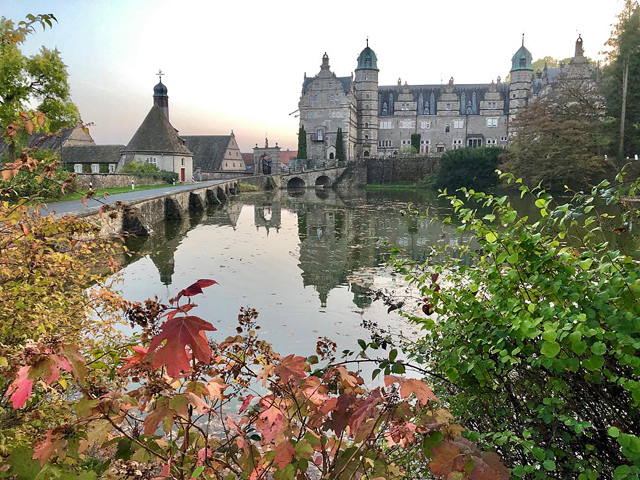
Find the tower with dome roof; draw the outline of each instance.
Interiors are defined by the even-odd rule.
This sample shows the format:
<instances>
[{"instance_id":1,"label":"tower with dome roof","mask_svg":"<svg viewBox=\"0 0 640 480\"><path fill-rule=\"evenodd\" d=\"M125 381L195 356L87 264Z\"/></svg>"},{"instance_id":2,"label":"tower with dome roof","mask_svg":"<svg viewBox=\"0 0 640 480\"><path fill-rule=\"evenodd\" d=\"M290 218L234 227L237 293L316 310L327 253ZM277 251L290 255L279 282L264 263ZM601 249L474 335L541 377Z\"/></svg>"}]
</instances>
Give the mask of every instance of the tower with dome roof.
<instances>
[{"instance_id":1,"label":"tower with dome roof","mask_svg":"<svg viewBox=\"0 0 640 480\"><path fill-rule=\"evenodd\" d=\"M367 38L367 44L358 57L357 62L357 67L355 71L355 87L357 107L357 155L363 157L377 156L378 128L378 78L377 57L375 53L369 46Z\"/></svg>"}]
</instances>

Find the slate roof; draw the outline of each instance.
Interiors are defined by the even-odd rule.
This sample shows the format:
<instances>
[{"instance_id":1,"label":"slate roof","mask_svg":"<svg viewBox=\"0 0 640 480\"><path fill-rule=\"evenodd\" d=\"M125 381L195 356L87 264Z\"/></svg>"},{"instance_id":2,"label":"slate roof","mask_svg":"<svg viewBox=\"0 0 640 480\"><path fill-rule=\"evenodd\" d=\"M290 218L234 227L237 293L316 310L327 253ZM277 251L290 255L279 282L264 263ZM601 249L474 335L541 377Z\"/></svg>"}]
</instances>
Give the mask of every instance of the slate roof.
<instances>
[{"instance_id":1,"label":"slate roof","mask_svg":"<svg viewBox=\"0 0 640 480\"><path fill-rule=\"evenodd\" d=\"M183 139L178 135L177 131L169 122L160 108L154 105L128 144L123 151L126 153L147 153L185 155L191 156L192 154L184 144Z\"/></svg>"},{"instance_id":2,"label":"slate roof","mask_svg":"<svg viewBox=\"0 0 640 480\"><path fill-rule=\"evenodd\" d=\"M336 77L337 80L342 84L343 88L345 94L348 94L351 90L352 77ZM306 77L303 86L303 93L306 93L308 86L317 78L313 77Z\"/></svg>"},{"instance_id":3,"label":"slate roof","mask_svg":"<svg viewBox=\"0 0 640 480\"><path fill-rule=\"evenodd\" d=\"M465 95L465 102L471 101L475 91L477 105L473 114L479 114L479 104L484 98L485 93L489 90L491 84L456 84L454 87L454 92L460 99L463 92ZM408 85L413 97L413 101L418 101L421 92L423 95L423 99L430 102L432 92L436 102L445 91L446 85ZM390 95L394 94L394 103L398 103L398 97L405 86L392 85L394 86L378 86L378 92L379 96L378 115L382 117L382 106L384 102L390 104L389 99ZM496 91L501 94L504 104L504 113L509 114L509 84L505 82L496 85ZM460 112L461 116L466 114L466 104L464 107L461 101ZM419 106L419 114L429 114L422 112ZM430 108L435 108L431 104Z\"/></svg>"},{"instance_id":4,"label":"slate roof","mask_svg":"<svg viewBox=\"0 0 640 480\"><path fill-rule=\"evenodd\" d=\"M121 154L125 147L124 145L97 145L95 146L70 146L62 148L62 159L63 163L75 164L78 163L103 163L108 164L113 163L117 164L120 160Z\"/></svg>"},{"instance_id":5,"label":"slate roof","mask_svg":"<svg viewBox=\"0 0 640 480\"><path fill-rule=\"evenodd\" d=\"M72 134L76 126L72 127L65 127L53 134L38 133L29 136L28 147L32 148L36 147L41 150L49 149L48 150L60 151L61 147ZM3 156L8 150L8 144L0 136L0 156Z\"/></svg>"},{"instance_id":6,"label":"slate roof","mask_svg":"<svg viewBox=\"0 0 640 480\"><path fill-rule=\"evenodd\" d=\"M224 154L228 147L231 139L231 135L197 135L195 136L187 136L181 137L185 140L186 145L193 154L193 166L194 170L200 168L203 172L220 171Z\"/></svg>"}]
</instances>

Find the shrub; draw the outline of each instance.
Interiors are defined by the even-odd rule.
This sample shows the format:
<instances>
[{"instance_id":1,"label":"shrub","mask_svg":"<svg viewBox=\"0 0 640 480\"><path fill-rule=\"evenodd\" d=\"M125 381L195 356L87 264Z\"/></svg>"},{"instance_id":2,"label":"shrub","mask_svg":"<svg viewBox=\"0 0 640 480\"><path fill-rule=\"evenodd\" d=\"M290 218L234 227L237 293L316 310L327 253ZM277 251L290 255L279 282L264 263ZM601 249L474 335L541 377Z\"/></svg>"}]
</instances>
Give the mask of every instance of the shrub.
<instances>
[{"instance_id":1,"label":"shrub","mask_svg":"<svg viewBox=\"0 0 640 480\"><path fill-rule=\"evenodd\" d=\"M446 151L440 158L440 169L435 180L435 184L437 188L453 190L464 187L482 190L495 186L499 180L496 172L499 156L503 153L502 149L495 147L483 147L481 148L467 148Z\"/></svg>"}]
</instances>

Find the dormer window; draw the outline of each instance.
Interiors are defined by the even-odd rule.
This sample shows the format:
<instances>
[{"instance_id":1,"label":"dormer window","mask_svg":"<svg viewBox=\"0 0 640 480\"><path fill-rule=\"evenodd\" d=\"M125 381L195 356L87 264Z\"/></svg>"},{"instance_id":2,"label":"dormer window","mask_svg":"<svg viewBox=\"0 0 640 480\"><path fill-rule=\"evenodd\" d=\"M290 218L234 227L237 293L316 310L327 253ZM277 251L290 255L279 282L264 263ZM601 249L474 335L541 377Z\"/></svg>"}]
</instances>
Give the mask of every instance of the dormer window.
<instances>
[{"instance_id":1,"label":"dormer window","mask_svg":"<svg viewBox=\"0 0 640 480\"><path fill-rule=\"evenodd\" d=\"M526 58L522 57L520 59L520 66L521 68L525 68L526 66Z\"/></svg>"},{"instance_id":2,"label":"dormer window","mask_svg":"<svg viewBox=\"0 0 640 480\"><path fill-rule=\"evenodd\" d=\"M365 66L367 67L371 67L371 59L372 58L368 57L366 58L365 59Z\"/></svg>"}]
</instances>

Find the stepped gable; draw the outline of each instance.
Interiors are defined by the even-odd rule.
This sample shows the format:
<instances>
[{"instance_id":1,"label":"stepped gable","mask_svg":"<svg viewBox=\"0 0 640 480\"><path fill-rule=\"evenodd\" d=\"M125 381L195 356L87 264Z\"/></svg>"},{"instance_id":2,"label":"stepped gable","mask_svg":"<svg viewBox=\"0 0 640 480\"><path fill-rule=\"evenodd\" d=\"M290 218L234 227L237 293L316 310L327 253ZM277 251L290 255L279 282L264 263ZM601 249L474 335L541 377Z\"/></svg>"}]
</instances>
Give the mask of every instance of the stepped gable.
<instances>
[{"instance_id":1,"label":"stepped gable","mask_svg":"<svg viewBox=\"0 0 640 480\"><path fill-rule=\"evenodd\" d=\"M113 163L117 164L120 160L121 155L125 147L124 145L95 145L91 146L70 146L62 148L62 161L69 164L82 163L104 163L108 164Z\"/></svg>"},{"instance_id":2,"label":"stepped gable","mask_svg":"<svg viewBox=\"0 0 640 480\"><path fill-rule=\"evenodd\" d=\"M193 154L194 169L199 168L205 172L222 170L222 163L224 156L232 137L231 135L197 135L193 136L186 136L182 137L185 141L187 147Z\"/></svg>"},{"instance_id":3,"label":"stepped gable","mask_svg":"<svg viewBox=\"0 0 640 480\"><path fill-rule=\"evenodd\" d=\"M147 153L151 154L192 155L188 148L186 147L182 138L178 135L177 131L169 122L165 115L159 107L154 105L122 153Z\"/></svg>"}]
</instances>

